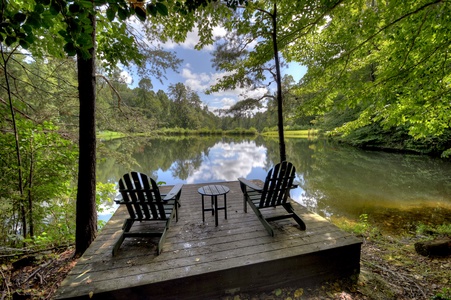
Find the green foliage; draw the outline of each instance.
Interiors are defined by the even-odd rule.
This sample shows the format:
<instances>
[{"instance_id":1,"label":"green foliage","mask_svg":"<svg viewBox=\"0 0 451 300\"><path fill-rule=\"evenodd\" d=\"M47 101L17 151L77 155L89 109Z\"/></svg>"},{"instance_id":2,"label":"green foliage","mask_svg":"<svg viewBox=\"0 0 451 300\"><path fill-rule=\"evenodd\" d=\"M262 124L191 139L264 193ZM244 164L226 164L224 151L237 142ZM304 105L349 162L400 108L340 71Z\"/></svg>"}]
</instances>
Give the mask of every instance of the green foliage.
<instances>
[{"instance_id":1,"label":"green foliage","mask_svg":"<svg viewBox=\"0 0 451 300\"><path fill-rule=\"evenodd\" d=\"M444 224L436 226L432 226L421 223L416 226L416 233L422 235L427 234L425 235L439 236L437 235L447 236L451 236L451 224Z\"/></svg>"},{"instance_id":2,"label":"green foliage","mask_svg":"<svg viewBox=\"0 0 451 300\"><path fill-rule=\"evenodd\" d=\"M24 180L24 194L21 196L18 190L17 171L17 160L12 158L14 143L14 138L12 134L6 133L0 135L0 139L4 147L0 148L1 155L0 168L3 172L0 183L0 197L3 201L3 213L0 218L3 225L0 232L0 238L5 245L15 245L20 241L29 243L38 246L47 242L52 242L56 243L73 240L73 223L74 217L73 202L74 190L73 185L76 172L76 162L77 156L76 145L61 137L57 132L57 128L50 123L45 123L38 125L19 119L18 126L21 143L22 168ZM17 230L22 224L19 207L25 206L26 217L29 235L25 236ZM33 225L33 232L30 231Z\"/></svg>"},{"instance_id":3,"label":"green foliage","mask_svg":"<svg viewBox=\"0 0 451 300\"><path fill-rule=\"evenodd\" d=\"M345 219L341 220L341 218L338 222L338 220L334 221L334 224L337 224L342 229L347 231L352 232L357 235L362 236L366 238L372 238L378 235L379 231L379 229L375 227L370 225L369 218L368 214L361 214L359 217L359 221L357 222L351 222Z\"/></svg>"},{"instance_id":4,"label":"green foliage","mask_svg":"<svg viewBox=\"0 0 451 300\"><path fill-rule=\"evenodd\" d=\"M307 114L325 116L318 119L318 124L327 119L333 118L339 112L348 114L348 118L336 123L334 133L346 136L360 129L375 124L388 133L400 127L413 140L428 144L430 139L441 139L440 143L444 144L449 134L450 84L450 62L448 58L448 46L450 27L449 22L451 7L449 2L407 1L394 0L382 2L357 1L336 6L330 13L327 20L313 27L311 33L288 46L293 59L309 67L296 94L300 102L299 115ZM448 150L450 145L445 145L440 151Z\"/></svg>"},{"instance_id":5,"label":"green foliage","mask_svg":"<svg viewBox=\"0 0 451 300\"><path fill-rule=\"evenodd\" d=\"M434 295L432 298L432 300L451 300L451 288L442 288L442 290Z\"/></svg>"}]
</instances>

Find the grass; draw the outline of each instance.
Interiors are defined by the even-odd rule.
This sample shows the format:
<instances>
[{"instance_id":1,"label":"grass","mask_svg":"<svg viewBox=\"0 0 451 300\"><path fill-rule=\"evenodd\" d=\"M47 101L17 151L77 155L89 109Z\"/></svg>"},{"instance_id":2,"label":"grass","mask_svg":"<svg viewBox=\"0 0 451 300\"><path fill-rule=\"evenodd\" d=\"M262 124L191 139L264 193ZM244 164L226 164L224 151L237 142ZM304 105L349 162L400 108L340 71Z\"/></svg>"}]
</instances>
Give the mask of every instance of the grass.
<instances>
[{"instance_id":1,"label":"grass","mask_svg":"<svg viewBox=\"0 0 451 300\"><path fill-rule=\"evenodd\" d=\"M330 219L333 223L344 230L355 234L363 238L364 242L362 246L361 269L360 277L356 287L360 294L364 296L363 299L411 299L416 298L440 300L451 300L451 290L449 286L451 275L448 269L450 262L450 257L425 257L418 254L415 249L414 244L419 241L430 240L442 236L451 236L451 224L433 225L427 225L420 223L415 224L415 230L398 230L389 235L375 224L370 223L368 214L362 214L355 222L342 217Z\"/></svg>"},{"instance_id":2,"label":"grass","mask_svg":"<svg viewBox=\"0 0 451 300\"><path fill-rule=\"evenodd\" d=\"M306 130L288 130L284 131L284 136L287 138L316 138L318 133L318 130L310 129ZM261 133L263 136L274 137L278 137L278 132L276 131L270 131L266 132Z\"/></svg>"},{"instance_id":3,"label":"grass","mask_svg":"<svg viewBox=\"0 0 451 300\"><path fill-rule=\"evenodd\" d=\"M122 138L127 136L126 134L119 132L106 131L102 131L97 133L97 138L100 139L106 140L110 140L118 138Z\"/></svg>"},{"instance_id":4,"label":"grass","mask_svg":"<svg viewBox=\"0 0 451 300\"><path fill-rule=\"evenodd\" d=\"M155 130L151 133L126 133L107 131L102 131L97 133L97 139L110 140L118 138L142 136L191 136L189 135L196 136L236 136L256 136L258 133L256 129L243 129L225 130L217 129L219 130L201 129L195 130L179 128L166 128L162 129Z\"/></svg>"},{"instance_id":5,"label":"grass","mask_svg":"<svg viewBox=\"0 0 451 300\"><path fill-rule=\"evenodd\" d=\"M215 130L205 129L193 130L178 128L171 128L169 129L162 129L154 131L153 134L156 134L160 136L183 135L224 135L228 136L247 135L257 135L258 133L256 129L245 129L223 130ZM318 134L318 130L312 129L306 130L285 130L283 135L287 138L300 138L309 139L316 138ZM109 140L133 136L150 136L146 133L127 133L129 134L118 132L106 131L102 131L97 133L97 138L105 140ZM260 134L263 136L278 138L278 131L267 131Z\"/></svg>"}]
</instances>

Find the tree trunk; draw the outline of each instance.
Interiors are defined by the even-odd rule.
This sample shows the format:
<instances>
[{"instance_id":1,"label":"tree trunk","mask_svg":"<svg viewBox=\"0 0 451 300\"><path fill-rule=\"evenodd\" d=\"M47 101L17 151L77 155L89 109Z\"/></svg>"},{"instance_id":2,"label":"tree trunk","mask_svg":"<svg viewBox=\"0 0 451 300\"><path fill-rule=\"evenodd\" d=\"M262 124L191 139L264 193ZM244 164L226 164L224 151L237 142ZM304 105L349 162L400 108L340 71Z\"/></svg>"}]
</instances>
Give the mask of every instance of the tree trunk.
<instances>
[{"instance_id":1,"label":"tree trunk","mask_svg":"<svg viewBox=\"0 0 451 300\"><path fill-rule=\"evenodd\" d=\"M76 205L76 226L75 257L81 256L95 238L97 229L96 194L96 142L95 119L96 86L95 67L95 46L89 50L91 58L83 58L80 52L77 55L77 61L79 92L80 109L79 116L79 160L78 187ZM92 36L93 45L95 45L95 27L96 24L95 15L90 15L93 29Z\"/></svg>"},{"instance_id":2,"label":"tree trunk","mask_svg":"<svg viewBox=\"0 0 451 300\"><path fill-rule=\"evenodd\" d=\"M273 44L274 58L276 70L277 97L277 105L278 109L277 113L278 119L278 127L279 143L280 161L286 161L286 152L284 139L283 108L282 85L281 80L282 82L281 76L279 56L278 50L277 39L277 5L278 4L274 3L274 10L272 16L272 23L273 27L272 32L272 40Z\"/></svg>"},{"instance_id":3,"label":"tree trunk","mask_svg":"<svg viewBox=\"0 0 451 300\"><path fill-rule=\"evenodd\" d=\"M5 53L2 46L1 50L1 54L3 62L3 72L4 74L9 103L14 134L15 140L15 145L17 161L18 179L18 189L20 193L20 202L19 200L20 214L22 235L25 239L27 236L27 226L25 205L22 168L22 160L21 156L19 139L19 135L16 122L15 113L12 100L11 90L9 82L9 78L7 66L9 60L9 56L5 58Z\"/></svg>"},{"instance_id":4,"label":"tree trunk","mask_svg":"<svg viewBox=\"0 0 451 300\"><path fill-rule=\"evenodd\" d=\"M28 187L28 212L29 226L30 230L29 231L30 237L34 237L34 228L33 209L33 197L32 192L33 184L34 176L33 178L34 172L34 148L33 144L34 142L33 133L30 137L30 166L29 170Z\"/></svg>"}]
</instances>

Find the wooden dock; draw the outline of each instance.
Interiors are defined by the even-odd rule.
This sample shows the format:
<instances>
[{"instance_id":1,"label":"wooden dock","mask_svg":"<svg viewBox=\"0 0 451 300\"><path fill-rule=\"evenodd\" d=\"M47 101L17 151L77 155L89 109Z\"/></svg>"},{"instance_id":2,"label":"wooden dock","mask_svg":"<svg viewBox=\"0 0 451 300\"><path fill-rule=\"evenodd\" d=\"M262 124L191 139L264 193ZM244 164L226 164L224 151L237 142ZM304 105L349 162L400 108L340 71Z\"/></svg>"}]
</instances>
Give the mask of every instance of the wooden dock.
<instances>
[{"instance_id":1,"label":"wooden dock","mask_svg":"<svg viewBox=\"0 0 451 300\"><path fill-rule=\"evenodd\" d=\"M112 247L120 234L123 222L128 213L123 207L119 208L66 278L58 290L56 299L212 299L235 293L262 291L284 286L306 286L327 280L359 273L361 240L348 233L342 231L323 218L294 203L294 208L307 225L307 231L301 231L296 223L291 219L275 222L276 237L270 237L251 209L244 214L242 195L238 182L217 183L229 187L230 191L227 195L227 220L224 219L224 211L219 211L219 225L215 227L214 216L206 212L205 223L202 223L201 198L197 191L204 184L184 185L181 197L182 206L179 210L179 221L172 223L161 254L157 257L155 244L156 240L127 238L114 258L111 253ZM218 201L222 205L222 195Z\"/></svg>"}]
</instances>

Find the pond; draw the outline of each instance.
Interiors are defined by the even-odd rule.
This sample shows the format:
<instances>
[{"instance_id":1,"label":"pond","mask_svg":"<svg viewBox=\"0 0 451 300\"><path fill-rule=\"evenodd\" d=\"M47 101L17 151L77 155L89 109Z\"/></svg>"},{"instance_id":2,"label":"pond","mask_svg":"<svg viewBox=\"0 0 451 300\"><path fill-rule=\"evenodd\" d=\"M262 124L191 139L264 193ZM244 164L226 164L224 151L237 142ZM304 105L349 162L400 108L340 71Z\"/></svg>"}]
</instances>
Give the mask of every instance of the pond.
<instances>
[{"instance_id":1,"label":"pond","mask_svg":"<svg viewBox=\"0 0 451 300\"><path fill-rule=\"evenodd\" d=\"M337 144L322 140L288 139L286 143L287 157L296 167L298 188L292 191L291 198L322 216L336 221L341 219L358 220L361 215L367 215L370 222L375 223L387 230L403 227L408 229L417 223L432 224L451 223L451 162L426 156L362 150ZM99 159L97 175L99 181L116 183L123 174L132 170L146 173L155 179L169 185L180 183L192 184L225 181L235 181L239 177L263 180L268 170L278 161L279 154L278 141L260 138L188 137L174 138L130 138L103 142L98 155ZM100 219L106 220L116 207L112 206Z\"/></svg>"}]
</instances>

